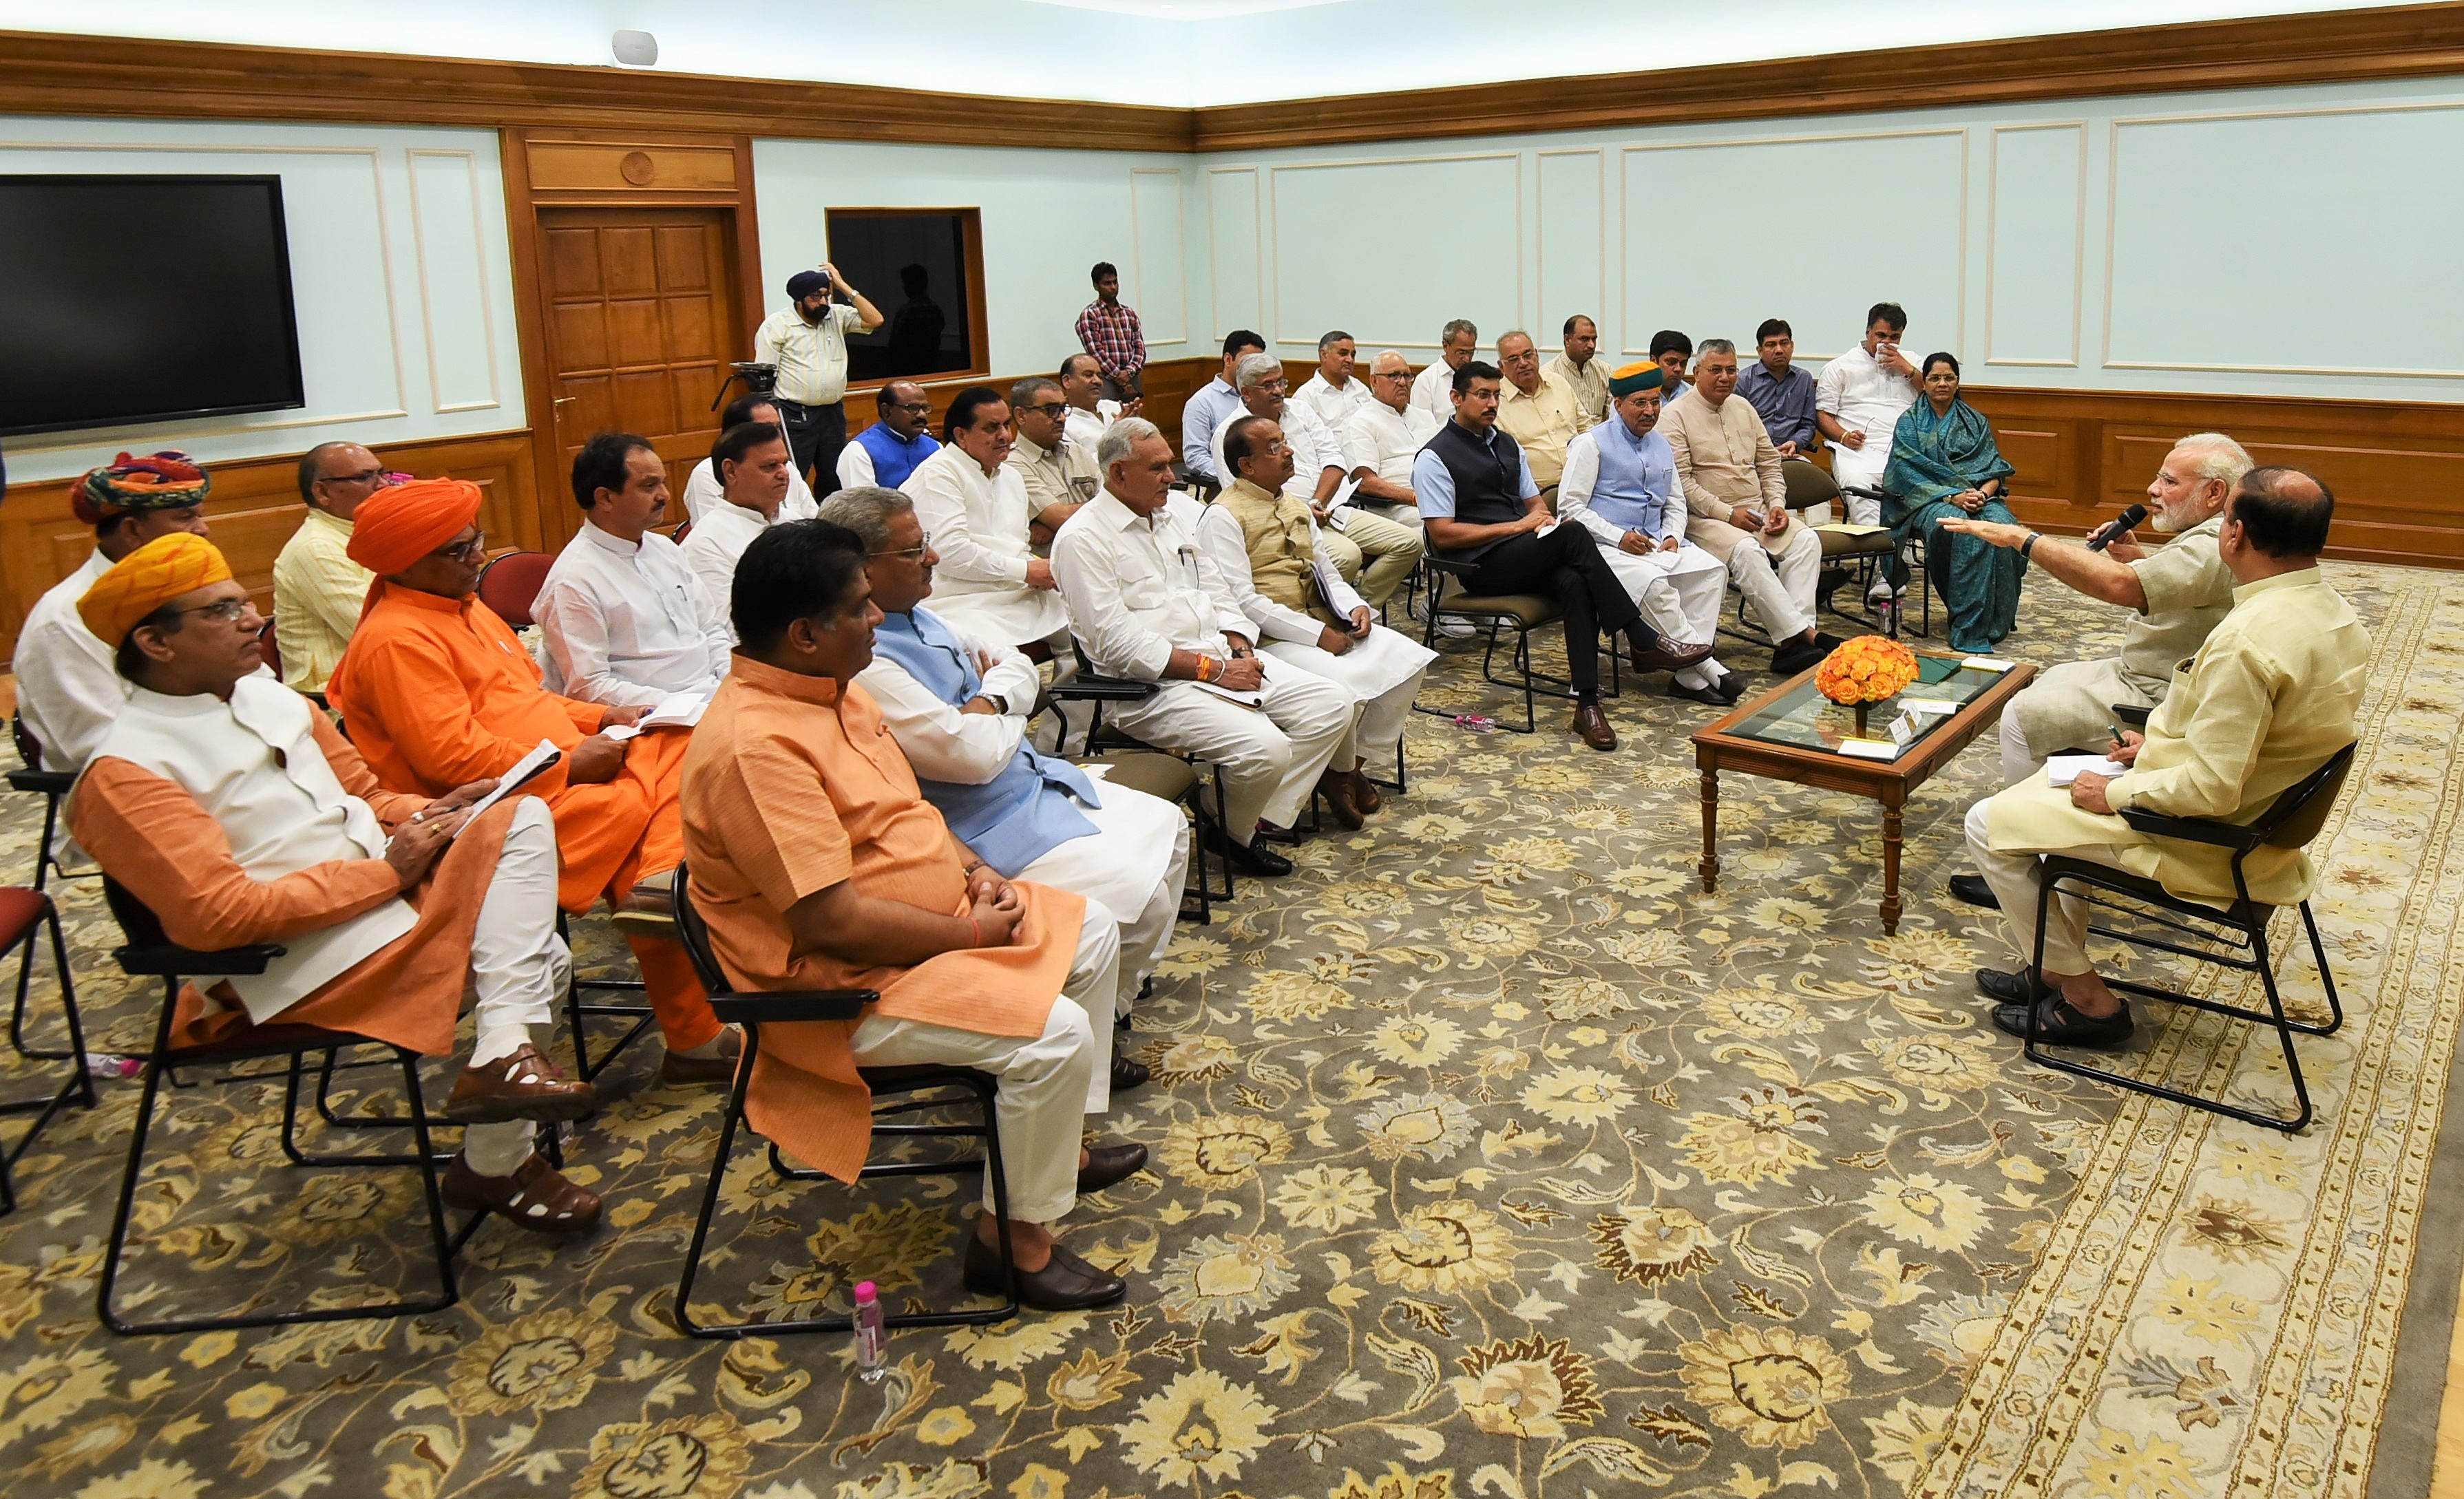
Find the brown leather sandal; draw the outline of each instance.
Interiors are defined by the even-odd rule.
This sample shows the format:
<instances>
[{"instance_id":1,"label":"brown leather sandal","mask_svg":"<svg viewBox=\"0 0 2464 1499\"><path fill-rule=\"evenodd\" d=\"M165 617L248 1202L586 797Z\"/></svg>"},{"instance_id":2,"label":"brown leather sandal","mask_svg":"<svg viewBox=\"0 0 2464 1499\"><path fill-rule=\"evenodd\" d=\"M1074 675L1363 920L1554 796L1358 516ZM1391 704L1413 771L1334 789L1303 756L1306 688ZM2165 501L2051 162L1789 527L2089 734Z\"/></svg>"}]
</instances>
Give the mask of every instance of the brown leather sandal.
<instances>
[{"instance_id":1,"label":"brown leather sandal","mask_svg":"<svg viewBox=\"0 0 2464 1499\"><path fill-rule=\"evenodd\" d=\"M444 1119L459 1123L485 1123L516 1120L562 1121L582 1119L597 1109L598 1097L592 1083L568 1080L536 1046L526 1042L513 1053L481 1065L465 1066L441 1112Z\"/></svg>"},{"instance_id":2,"label":"brown leather sandal","mask_svg":"<svg viewBox=\"0 0 2464 1499\"><path fill-rule=\"evenodd\" d=\"M450 1206L466 1210L493 1212L528 1230L551 1236L579 1235L596 1228L603 1213L603 1198L565 1178L535 1152L511 1173L500 1177L482 1177L469 1166L466 1156L456 1155L441 1181L441 1195Z\"/></svg>"}]
</instances>

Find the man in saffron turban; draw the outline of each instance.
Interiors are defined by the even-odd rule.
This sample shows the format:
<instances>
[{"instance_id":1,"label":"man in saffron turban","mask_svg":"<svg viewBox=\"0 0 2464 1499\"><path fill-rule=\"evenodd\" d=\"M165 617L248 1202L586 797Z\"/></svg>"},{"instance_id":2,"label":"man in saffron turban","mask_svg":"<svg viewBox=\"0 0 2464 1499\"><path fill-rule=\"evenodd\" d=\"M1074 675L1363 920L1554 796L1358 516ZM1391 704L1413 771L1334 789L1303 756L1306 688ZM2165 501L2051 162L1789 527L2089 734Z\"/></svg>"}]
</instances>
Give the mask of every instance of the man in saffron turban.
<instances>
[{"instance_id":1,"label":"man in saffron turban","mask_svg":"<svg viewBox=\"0 0 2464 1499\"><path fill-rule=\"evenodd\" d=\"M576 914L607 896L638 962L668 1048L660 1077L671 1084L732 1078L738 1038L718 1024L682 949L635 885L665 880L682 856L676 792L689 731L671 728L632 733L649 708L583 703L546 691L539 668L504 621L474 597L487 541L477 523L482 491L466 480L415 480L379 492L358 509L348 555L378 575L356 633L328 684L328 695L379 781L391 790L439 795L465 782L500 775L545 739L562 752L561 761L529 785L552 808L562 863L559 904Z\"/></svg>"},{"instance_id":2,"label":"man in saffron turban","mask_svg":"<svg viewBox=\"0 0 2464 1499\"><path fill-rule=\"evenodd\" d=\"M495 1210L533 1232L583 1233L599 1222L600 1199L557 1172L532 1147L536 1121L577 1119L596 1105L594 1088L563 1078L534 1044L571 971L555 925L558 853L548 808L536 796L508 796L473 819L467 809L495 784L481 777L431 796L385 793L323 714L261 671L261 618L210 542L176 531L145 544L104 573L78 601L83 625L111 645L133 692L99 744L69 804L70 824L105 871L157 915L173 942L203 949L278 943L263 972L227 977L179 996L181 1038L197 1042L276 1020L350 1032L428 1054L451 1054L465 986L474 990L475 1045L443 1114L470 1126L442 1188L455 1206Z\"/></svg>"}]
</instances>

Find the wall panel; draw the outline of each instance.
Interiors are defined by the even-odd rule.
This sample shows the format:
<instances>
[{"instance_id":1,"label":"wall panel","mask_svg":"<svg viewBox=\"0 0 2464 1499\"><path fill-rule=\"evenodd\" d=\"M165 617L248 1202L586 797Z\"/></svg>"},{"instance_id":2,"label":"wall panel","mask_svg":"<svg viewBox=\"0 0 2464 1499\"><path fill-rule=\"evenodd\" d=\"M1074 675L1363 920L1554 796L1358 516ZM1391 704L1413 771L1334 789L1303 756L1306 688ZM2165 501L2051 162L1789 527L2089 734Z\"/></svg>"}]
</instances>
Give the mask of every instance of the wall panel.
<instances>
[{"instance_id":1,"label":"wall panel","mask_svg":"<svg viewBox=\"0 0 2464 1499\"><path fill-rule=\"evenodd\" d=\"M2087 172L2087 128L2082 121L1996 127L1992 130L1987 264L1986 363L2069 368L2079 363L2080 278L2083 271Z\"/></svg>"},{"instance_id":2,"label":"wall panel","mask_svg":"<svg viewBox=\"0 0 2464 1499\"><path fill-rule=\"evenodd\" d=\"M1488 338L1522 320L1520 154L1499 153L1328 163L1278 163L1269 169L1273 221L1274 327L1263 331L1280 343L1314 348L1318 337L1334 327L1351 331L1363 346L1435 350L1441 324L1449 316L1470 316ZM1443 254L1435 258L1444 304L1429 301L1427 281L1397 275L1392 236L1411 237L1407 227L1435 217L1443 223Z\"/></svg>"},{"instance_id":3,"label":"wall panel","mask_svg":"<svg viewBox=\"0 0 2464 1499\"><path fill-rule=\"evenodd\" d=\"M1189 340L1189 316L1186 294L1184 216L1181 170L1177 167L1132 168L1130 175L1133 253L1125 279L1125 293L1138 312L1149 349L1186 344Z\"/></svg>"},{"instance_id":4,"label":"wall panel","mask_svg":"<svg viewBox=\"0 0 2464 1499\"><path fill-rule=\"evenodd\" d=\"M2464 241L2464 198L2423 166L2464 160L2464 100L2429 106L2383 109L2271 108L2227 113L2114 119L2111 129L2110 290L2104 319L2106 367L2291 375L2389 375L2464 380L2464 286L2455 247ZM2200 203L2245 206L2212 241L2193 245L2183 232L2183 218Z\"/></svg>"},{"instance_id":5,"label":"wall panel","mask_svg":"<svg viewBox=\"0 0 2464 1499\"><path fill-rule=\"evenodd\" d=\"M1641 358L1656 328L1678 327L1697 337L1729 337L1747 348L1760 320L1815 305L1855 310L1848 320L1802 321L1797 337L1801 358L1828 359L1851 343L1865 306L1886 294L1907 307L1912 343L1958 348L1964 312L1968 134L1958 127L1755 139L1691 141L1626 147L1622 152L1623 355ZM1705 225L1748 225L1770 220L1775 196L1802 184L1860 184L1875 189L1869 206L1848 193L1830 202L1815 253L1806 236L1792 232L1722 234L1714 245L1705 242Z\"/></svg>"},{"instance_id":6,"label":"wall panel","mask_svg":"<svg viewBox=\"0 0 2464 1499\"><path fill-rule=\"evenodd\" d=\"M1606 328L1606 255L1605 152L1598 149L1536 152L1537 219L1535 229L1539 300L1536 328L1531 330L1544 349L1562 349L1562 327L1570 316L1582 314Z\"/></svg>"},{"instance_id":7,"label":"wall panel","mask_svg":"<svg viewBox=\"0 0 2464 1499\"><path fill-rule=\"evenodd\" d=\"M1259 174L1255 167L1222 167L1208 170L1209 232L1204 236L1215 324L1206 342L1217 342L1233 328L1248 328L1271 337L1271 330L1265 329L1264 262Z\"/></svg>"},{"instance_id":8,"label":"wall panel","mask_svg":"<svg viewBox=\"0 0 2464 1499\"><path fill-rule=\"evenodd\" d=\"M431 407L438 414L500 408L505 395L495 335L498 314L491 296L493 252L486 238L479 172L473 152L415 149L407 153L413 233Z\"/></svg>"}]
</instances>

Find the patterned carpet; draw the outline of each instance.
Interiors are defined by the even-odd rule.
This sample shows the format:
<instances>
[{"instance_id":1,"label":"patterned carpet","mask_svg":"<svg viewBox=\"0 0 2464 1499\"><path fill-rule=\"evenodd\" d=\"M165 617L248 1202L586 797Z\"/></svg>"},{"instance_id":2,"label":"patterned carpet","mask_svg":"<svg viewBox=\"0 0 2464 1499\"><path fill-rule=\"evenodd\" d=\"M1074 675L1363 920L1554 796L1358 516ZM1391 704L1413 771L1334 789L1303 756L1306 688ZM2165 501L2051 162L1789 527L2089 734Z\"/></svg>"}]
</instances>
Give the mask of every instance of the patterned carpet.
<instances>
[{"instance_id":1,"label":"patterned carpet","mask_svg":"<svg viewBox=\"0 0 2464 1499\"><path fill-rule=\"evenodd\" d=\"M253 1494L572 1495L579 1499L1535 1499L1591 1494L2056 1494L2105 1499L2365 1492L2375 1462L2426 1450L2436 1380L2390 1405L2398 1325L2415 1271L2454 1276L2454 1232L2426 1232L2427 1188L2464 990L2457 954L2464 577L2337 566L2379 647L2359 768L2325 838L2320 910L2350 1018L2341 1035L2301 1048L2320 1120L2292 1140L2027 1068L1984 1020L1967 973L2000 949L1941 883L1962 868L1959 815L1994 778L1990 737L1911 800L1902 931L1879 932L1879 809L1856 797L1729 777L1720 893L1699 892L1696 777L1686 735L1710 710L1631 690L1610 707L1627 748L1597 756L1559 732L1483 735L1416 716L1412 787L1361 835L1318 836L1297 851L1301 872L1181 932L1128 1045L1158 1072L1103 1128L1155 1147L1155 1168L1079 1207L1068 1240L1133 1279L1125 1308L892 1338L890 1377L860 1383L839 1338L689 1342L667 1316L715 1131L716 1097L654 1087L655 1046L636 1048L607 1075L626 1096L568 1142L578 1175L609 1194L609 1224L591 1241L557 1248L491 1223L465 1253L461 1304L430 1316L156 1339L112 1338L94 1320L95 1279L137 1088L108 1083L101 1108L56 1121L16 1169L21 1209L0 1223L0 1455L11 1494L140 1499ZM278 1152L279 1083L175 1092L138 1204L144 1239L120 1293L150 1314L353 1298L412 1284L421 1261L409 1172L291 1168ZM846 1190L781 1183L740 1146L697 1301L794 1315L869 1276L895 1302L952 1298L968 1192L935 1179ZM2254 1097L2284 1095L2280 1059L2213 1024L2175 1021L2123 1059ZM107 1048L146 1032L156 993L116 975L110 924L87 886L63 897L88 1023ZM2012 653L2045 662L2108 647L2113 618L2035 579ZM1423 701L1455 710L1505 704L1451 655ZM8 797L0 868L29 869L38 808ZM621 953L596 921L579 931L586 962ZM345 1111L383 1103L354 1072L337 1093Z\"/></svg>"}]
</instances>

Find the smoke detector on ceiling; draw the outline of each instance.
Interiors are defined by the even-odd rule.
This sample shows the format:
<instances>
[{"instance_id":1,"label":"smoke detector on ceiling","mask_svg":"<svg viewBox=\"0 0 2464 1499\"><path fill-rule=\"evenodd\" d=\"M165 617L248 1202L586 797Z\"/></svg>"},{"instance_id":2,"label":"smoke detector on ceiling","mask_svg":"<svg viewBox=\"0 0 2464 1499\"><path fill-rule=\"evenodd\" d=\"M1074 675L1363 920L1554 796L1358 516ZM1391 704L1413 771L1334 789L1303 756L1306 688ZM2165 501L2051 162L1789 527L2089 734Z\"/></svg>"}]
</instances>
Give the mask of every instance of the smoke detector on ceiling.
<instances>
[{"instance_id":1,"label":"smoke detector on ceiling","mask_svg":"<svg viewBox=\"0 0 2464 1499\"><path fill-rule=\"evenodd\" d=\"M625 66L649 67L655 65L658 55L657 42L651 33L636 30L620 30L613 33L611 39L611 50L616 62Z\"/></svg>"}]
</instances>

